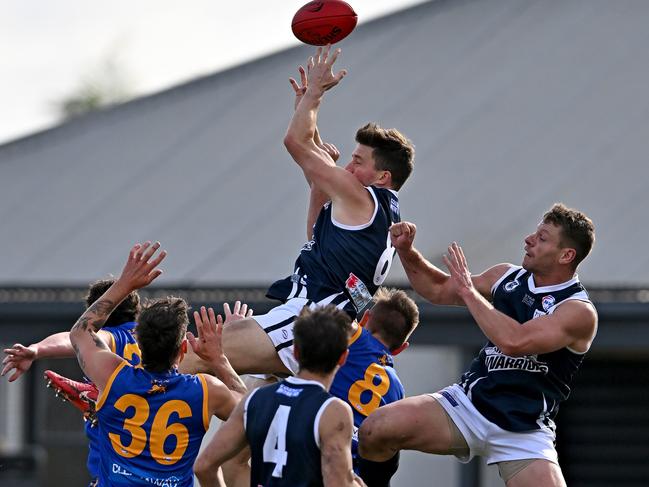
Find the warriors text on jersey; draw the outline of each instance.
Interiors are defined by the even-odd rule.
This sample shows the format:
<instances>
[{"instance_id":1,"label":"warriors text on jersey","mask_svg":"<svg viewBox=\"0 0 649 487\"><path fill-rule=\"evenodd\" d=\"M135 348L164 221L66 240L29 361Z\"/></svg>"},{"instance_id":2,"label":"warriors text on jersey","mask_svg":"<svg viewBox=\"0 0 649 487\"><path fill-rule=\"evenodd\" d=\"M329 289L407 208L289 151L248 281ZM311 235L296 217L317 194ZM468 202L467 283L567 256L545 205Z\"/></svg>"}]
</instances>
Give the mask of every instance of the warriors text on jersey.
<instances>
[{"instance_id":1,"label":"warriors text on jersey","mask_svg":"<svg viewBox=\"0 0 649 487\"><path fill-rule=\"evenodd\" d=\"M360 326L350 342L348 358L345 363L337 372L329 392L351 405L354 416L354 435L352 443L352 452L355 459L358 444L357 431L364 419L377 408L403 398L404 394L404 389L393 367L393 359L388 349L367 330Z\"/></svg>"},{"instance_id":2,"label":"warriors text on jersey","mask_svg":"<svg viewBox=\"0 0 649 487\"><path fill-rule=\"evenodd\" d=\"M387 276L394 254L394 249L391 245L389 231L391 224L400 221L398 198L396 191L371 186L367 188L375 202L375 213L367 224L356 226L350 226L339 223L333 218L331 201L324 205L314 226L313 239L303 246L295 264L293 276L275 282L269 289L267 294L269 298L285 301L295 297L303 297L320 304L334 304L344 308L353 317L368 304L377 288Z\"/></svg>"},{"instance_id":3,"label":"warriors text on jersey","mask_svg":"<svg viewBox=\"0 0 649 487\"><path fill-rule=\"evenodd\" d=\"M114 370L97 404L101 458L99 477L99 486L126 486L141 485L145 486L188 487L193 486L192 467L198 452L201 441L209 425L207 383L201 375L185 375L174 371L155 373L130 366L125 361Z\"/></svg>"},{"instance_id":4,"label":"warriors text on jersey","mask_svg":"<svg viewBox=\"0 0 649 487\"><path fill-rule=\"evenodd\" d=\"M244 411L244 425L251 450L251 485L265 487L312 487L323 486L319 433L319 423L321 415L329 402L335 400L320 383L295 377L290 377L276 384L254 390L246 401Z\"/></svg>"},{"instance_id":5,"label":"warriors text on jersey","mask_svg":"<svg viewBox=\"0 0 649 487\"><path fill-rule=\"evenodd\" d=\"M101 329L110 334L111 339L109 346L112 352L125 359L133 366L139 366L141 362L141 354L134 335L136 322L127 322L116 326L107 326ZM101 457L99 450L99 427L91 421L86 421L84 426L87 437L89 441L89 452L87 462L87 467L92 478L97 478L99 474L99 466Z\"/></svg>"},{"instance_id":6,"label":"warriors text on jersey","mask_svg":"<svg viewBox=\"0 0 649 487\"><path fill-rule=\"evenodd\" d=\"M520 357L511 357L504 354L492 343L488 341L462 378L461 384L473 404L484 417L506 430L516 432L534 430L546 427L554 429L554 418L558 411L559 403L567 398L570 392L570 384L585 355L565 347L550 353ZM496 309L521 323L553 312L560 305L569 300L578 300L590 303L588 295L577 277L558 285L536 287L532 273L516 266L509 269L492 288L493 304Z\"/></svg>"}]
</instances>

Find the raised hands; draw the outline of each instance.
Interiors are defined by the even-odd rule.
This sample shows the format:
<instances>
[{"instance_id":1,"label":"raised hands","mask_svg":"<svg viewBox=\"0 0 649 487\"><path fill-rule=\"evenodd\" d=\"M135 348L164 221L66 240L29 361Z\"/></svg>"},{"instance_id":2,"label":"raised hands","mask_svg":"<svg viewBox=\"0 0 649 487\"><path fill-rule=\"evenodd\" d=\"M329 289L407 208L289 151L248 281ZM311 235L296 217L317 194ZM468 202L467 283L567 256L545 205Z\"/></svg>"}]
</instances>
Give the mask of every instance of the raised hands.
<instances>
[{"instance_id":1,"label":"raised hands","mask_svg":"<svg viewBox=\"0 0 649 487\"><path fill-rule=\"evenodd\" d=\"M416 232L416 225L406 221L392 224L390 228L390 234L392 246L398 250L407 250L411 248L413 244Z\"/></svg>"},{"instance_id":2,"label":"raised hands","mask_svg":"<svg viewBox=\"0 0 649 487\"><path fill-rule=\"evenodd\" d=\"M307 82L305 92L309 91L313 91L315 95L320 96L326 91L337 85L348 72L344 69L335 74L333 72L333 66L338 56L342 52L339 48L330 54L331 45L317 48L315 56L309 58L307 66Z\"/></svg>"},{"instance_id":3,"label":"raised hands","mask_svg":"<svg viewBox=\"0 0 649 487\"><path fill-rule=\"evenodd\" d=\"M460 296L464 293L471 292L474 288L467 262L462 249L455 241L448 248L448 255L444 255L443 258L444 263L447 267L451 276L451 279L454 283Z\"/></svg>"},{"instance_id":4,"label":"raised hands","mask_svg":"<svg viewBox=\"0 0 649 487\"><path fill-rule=\"evenodd\" d=\"M234 304L233 311L230 310L230 306L227 302L223 304L225 319L224 324L228 324L243 319L251 317L253 314L253 310L248 308L247 304L237 300Z\"/></svg>"},{"instance_id":5,"label":"raised hands","mask_svg":"<svg viewBox=\"0 0 649 487\"><path fill-rule=\"evenodd\" d=\"M165 250L160 252L154 257L160 246L159 242L152 243L148 241L143 244L135 244L131 250L127 261L118 280L124 285L133 290L139 289L145 287L162 274L162 270L157 267L167 255Z\"/></svg>"},{"instance_id":6,"label":"raised hands","mask_svg":"<svg viewBox=\"0 0 649 487\"><path fill-rule=\"evenodd\" d=\"M226 360L222 345L222 335L224 322L221 315L215 315L213 308L208 308L201 306L200 313L195 310L193 314L197 329L198 337L196 337L190 332L187 333L187 338L194 352L204 361L213 366Z\"/></svg>"},{"instance_id":7,"label":"raised hands","mask_svg":"<svg viewBox=\"0 0 649 487\"><path fill-rule=\"evenodd\" d=\"M3 368L0 374L1 376L5 376L10 371L14 370L14 372L8 379L9 382L13 382L26 372L31 366L34 360L36 360L36 351L29 347L26 347L20 344L16 344L9 348L3 350L6 356L2 362Z\"/></svg>"}]
</instances>

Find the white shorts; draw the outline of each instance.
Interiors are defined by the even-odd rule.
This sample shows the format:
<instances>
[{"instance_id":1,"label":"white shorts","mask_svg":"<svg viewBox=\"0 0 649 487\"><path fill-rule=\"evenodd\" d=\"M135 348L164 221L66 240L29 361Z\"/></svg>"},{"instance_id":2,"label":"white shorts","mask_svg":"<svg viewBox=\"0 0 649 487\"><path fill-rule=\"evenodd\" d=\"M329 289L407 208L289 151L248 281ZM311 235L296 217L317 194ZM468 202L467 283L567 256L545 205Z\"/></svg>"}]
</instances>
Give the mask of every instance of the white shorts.
<instances>
[{"instance_id":1,"label":"white shorts","mask_svg":"<svg viewBox=\"0 0 649 487\"><path fill-rule=\"evenodd\" d=\"M274 308L265 314L252 317L264 330L271 340L281 360L284 364L293 374L297 374L299 367L293 353L293 328L294 322L305 305L314 306L307 298L292 298L285 303Z\"/></svg>"},{"instance_id":2,"label":"white shorts","mask_svg":"<svg viewBox=\"0 0 649 487\"><path fill-rule=\"evenodd\" d=\"M555 438L554 432L548 428L526 432L511 432L503 429L486 419L473 405L462 388L457 383L430 395L436 399L449 415L464 437L470 449L469 457L457 457L462 463L467 463L475 456L483 456L488 464L506 461L529 459L543 459L558 464L558 456L554 446Z\"/></svg>"}]
</instances>

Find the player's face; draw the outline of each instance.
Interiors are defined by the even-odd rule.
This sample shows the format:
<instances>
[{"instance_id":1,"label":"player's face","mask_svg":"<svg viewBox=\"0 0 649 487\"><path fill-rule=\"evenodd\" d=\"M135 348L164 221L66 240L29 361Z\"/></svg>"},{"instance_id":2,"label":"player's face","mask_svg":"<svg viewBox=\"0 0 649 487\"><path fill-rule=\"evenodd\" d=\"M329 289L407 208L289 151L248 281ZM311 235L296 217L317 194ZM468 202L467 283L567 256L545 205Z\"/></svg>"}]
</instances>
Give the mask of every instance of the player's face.
<instances>
[{"instance_id":1,"label":"player's face","mask_svg":"<svg viewBox=\"0 0 649 487\"><path fill-rule=\"evenodd\" d=\"M536 272L551 268L557 264L562 251L561 242L561 228L551 223L545 223L541 222L538 226L536 231L525 238L525 254L523 259L522 266L529 271Z\"/></svg>"},{"instance_id":2,"label":"player's face","mask_svg":"<svg viewBox=\"0 0 649 487\"><path fill-rule=\"evenodd\" d=\"M386 171L378 170L376 168L372 152L374 152L372 148L366 145L358 144L352 154L352 159L345 168L349 172L353 174L364 186L369 186L379 181Z\"/></svg>"}]
</instances>

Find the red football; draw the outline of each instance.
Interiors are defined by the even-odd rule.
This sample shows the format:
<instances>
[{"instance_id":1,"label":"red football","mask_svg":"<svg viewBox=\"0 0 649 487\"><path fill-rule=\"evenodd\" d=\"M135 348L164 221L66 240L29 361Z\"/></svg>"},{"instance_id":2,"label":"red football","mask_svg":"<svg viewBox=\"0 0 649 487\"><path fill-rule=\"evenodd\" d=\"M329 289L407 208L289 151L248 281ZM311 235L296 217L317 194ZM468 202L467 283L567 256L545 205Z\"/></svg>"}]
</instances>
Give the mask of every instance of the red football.
<instances>
[{"instance_id":1,"label":"red football","mask_svg":"<svg viewBox=\"0 0 649 487\"><path fill-rule=\"evenodd\" d=\"M292 30L295 36L302 42L313 45L323 45L336 43L343 39L351 33L357 24L357 15L351 6L342 0L324 0L320 1L311 1L300 8L292 19Z\"/></svg>"}]
</instances>

